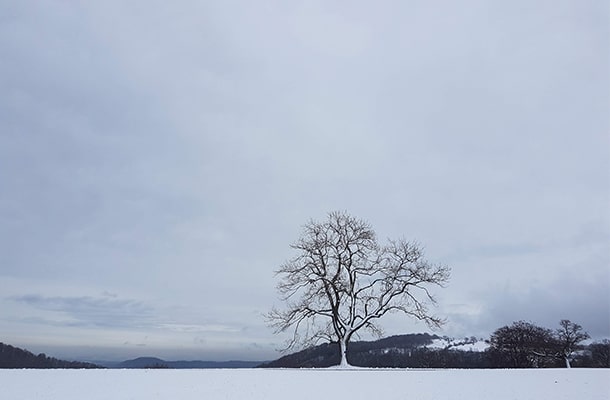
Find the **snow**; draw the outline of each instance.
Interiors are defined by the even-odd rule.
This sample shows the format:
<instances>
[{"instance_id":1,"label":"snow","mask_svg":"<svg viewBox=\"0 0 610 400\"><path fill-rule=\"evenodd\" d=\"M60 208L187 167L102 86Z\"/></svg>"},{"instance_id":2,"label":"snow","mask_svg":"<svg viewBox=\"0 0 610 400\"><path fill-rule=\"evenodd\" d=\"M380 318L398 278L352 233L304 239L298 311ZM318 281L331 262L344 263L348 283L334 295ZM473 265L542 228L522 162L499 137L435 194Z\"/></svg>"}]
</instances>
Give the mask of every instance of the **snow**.
<instances>
[{"instance_id":1,"label":"snow","mask_svg":"<svg viewBox=\"0 0 610 400\"><path fill-rule=\"evenodd\" d=\"M479 352L484 351L490 346L483 339L479 339L475 342L466 343L466 339L460 339L448 341L441 339L434 339L432 343L428 345L422 346L432 349L444 349L450 344L452 350L471 351Z\"/></svg>"},{"instance_id":2,"label":"snow","mask_svg":"<svg viewBox=\"0 0 610 400\"><path fill-rule=\"evenodd\" d=\"M192 400L208 399L291 400L319 398L364 399L378 398L389 399L490 399L498 400L519 399L550 399L557 400L568 399L607 400L610 396L610 369L598 369L478 370L422 370L353 368L345 370L337 369L254 369L178 370L0 370L0 384L2 399L55 400L83 400L171 399Z\"/></svg>"}]
</instances>

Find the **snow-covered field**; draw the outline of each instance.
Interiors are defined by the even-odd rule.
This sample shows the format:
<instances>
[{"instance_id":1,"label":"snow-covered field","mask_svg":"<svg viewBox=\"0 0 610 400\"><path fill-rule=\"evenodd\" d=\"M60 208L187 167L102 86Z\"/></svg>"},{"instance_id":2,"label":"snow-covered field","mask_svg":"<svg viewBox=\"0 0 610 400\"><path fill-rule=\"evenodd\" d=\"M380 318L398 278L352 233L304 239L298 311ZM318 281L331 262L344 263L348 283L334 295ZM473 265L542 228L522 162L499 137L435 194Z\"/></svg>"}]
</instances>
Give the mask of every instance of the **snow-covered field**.
<instances>
[{"instance_id":1,"label":"snow-covered field","mask_svg":"<svg viewBox=\"0 0 610 400\"><path fill-rule=\"evenodd\" d=\"M178 399L182 400L223 399L307 400L328 398L341 399L453 399L482 399L505 400L547 399L558 400L566 399L610 400L610 369L596 369L484 370L403 370L361 369L339 370L328 369L312 370L272 370L266 369L220 370L0 370L0 398L8 400L36 400L40 399L69 400Z\"/></svg>"}]
</instances>

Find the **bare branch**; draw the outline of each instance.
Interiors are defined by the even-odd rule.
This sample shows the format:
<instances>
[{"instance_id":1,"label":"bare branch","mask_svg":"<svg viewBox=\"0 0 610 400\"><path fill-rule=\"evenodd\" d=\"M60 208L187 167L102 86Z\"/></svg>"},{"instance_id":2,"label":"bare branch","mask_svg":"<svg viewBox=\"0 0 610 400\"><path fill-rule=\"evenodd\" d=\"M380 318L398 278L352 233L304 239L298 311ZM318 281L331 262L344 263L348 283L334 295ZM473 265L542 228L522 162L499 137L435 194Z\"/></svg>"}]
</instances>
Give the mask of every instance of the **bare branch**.
<instances>
[{"instance_id":1,"label":"bare branch","mask_svg":"<svg viewBox=\"0 0 610 400\"><path fill-rule=\"evenodd\" d=\"M331 212L326 222L311 221L304 226L302 236L291 246L298 254L280 267L276 274L281 279L276 287L287 307L284 311L273 310L268 315L269 324L278 332L283 332L291 328L293 333L288 348L309 344L322 340L328 340L346 344L352 336L363 329L381 336L382 330L375 322L389 312L399 312L425 322L431 326L439 326L444 320L429 314L428 307L437 304L429 288L436 286L443 287L449 279L450 271L446 266L429 264L423 257L423 251L417 243L402 240L390 241L384 246L379 245L375 234L370 225L343 212Z\"/></svg>"}]
</instances>

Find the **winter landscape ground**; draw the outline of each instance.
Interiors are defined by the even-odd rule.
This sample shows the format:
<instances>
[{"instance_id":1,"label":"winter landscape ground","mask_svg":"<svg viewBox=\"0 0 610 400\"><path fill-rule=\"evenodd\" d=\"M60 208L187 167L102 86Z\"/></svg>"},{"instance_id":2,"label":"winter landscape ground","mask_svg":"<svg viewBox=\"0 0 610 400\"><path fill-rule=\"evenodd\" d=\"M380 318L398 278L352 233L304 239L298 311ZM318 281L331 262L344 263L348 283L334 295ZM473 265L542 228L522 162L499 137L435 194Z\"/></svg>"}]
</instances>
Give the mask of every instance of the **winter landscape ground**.
<instances>
[{"instance_id":1,"label":"winter landscape ground","mask_svg":"<svg viewBox=\"0 0 610 400\"><path fill-rule=\"evenodd\" d=\"M2 399L19 400L73 400L174 399L189 400L212 399L287 400L332 398L337 399L438 399L467 400L482 399L505 400L549 399L558 400L569 399L606 400L610 398L610 369L469 370L337 369L281 369L277 370L259 369L234 370L218 369L214 370L0 370L0 387L2 391Z\"/></svg>"}]
</instances>

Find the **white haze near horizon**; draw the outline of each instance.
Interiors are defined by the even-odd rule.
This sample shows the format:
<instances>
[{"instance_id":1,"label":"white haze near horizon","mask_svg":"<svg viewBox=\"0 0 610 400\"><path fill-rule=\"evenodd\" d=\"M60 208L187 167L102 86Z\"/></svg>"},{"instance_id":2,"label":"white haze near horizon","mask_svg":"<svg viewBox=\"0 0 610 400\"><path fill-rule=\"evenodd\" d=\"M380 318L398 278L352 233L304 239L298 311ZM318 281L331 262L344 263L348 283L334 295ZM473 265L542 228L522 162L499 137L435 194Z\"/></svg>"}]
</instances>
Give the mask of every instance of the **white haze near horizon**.
<instances>
[{"instance_id":1,"label":"white haze near horizon","mask_svg":"<svg viewBox=\"0 0 610 400\"><path fill-rule=\"evenodd\" d=\"M115 359L155 356L167 359L276 359L285 336L274 336L261 316L277 304L274 271L293 254L288 245L298 238L302 224L341 209L370 222L381 240L403 237L423 244L428 260L453 267L449 287L434 291L440 301L436 313L448 321L438 335L487 337L496 329L521 319L554 329L563 317L581 324L595 339L610 337L610 55L609 2L600 0L484 1L229 1L0 1L0 341L62 358ZM429 331L425 325L392 315L381 322L387 335Z\"/></svg>"}]
</instances>

